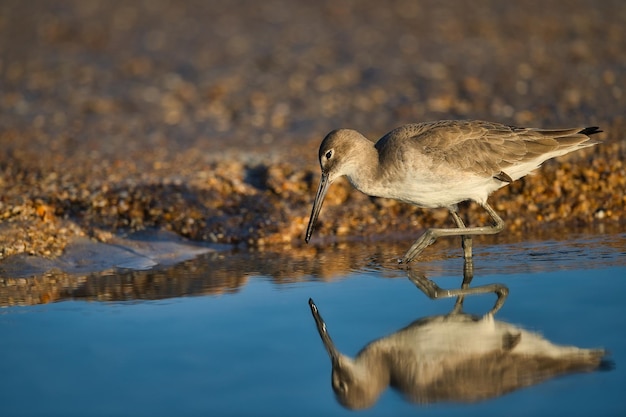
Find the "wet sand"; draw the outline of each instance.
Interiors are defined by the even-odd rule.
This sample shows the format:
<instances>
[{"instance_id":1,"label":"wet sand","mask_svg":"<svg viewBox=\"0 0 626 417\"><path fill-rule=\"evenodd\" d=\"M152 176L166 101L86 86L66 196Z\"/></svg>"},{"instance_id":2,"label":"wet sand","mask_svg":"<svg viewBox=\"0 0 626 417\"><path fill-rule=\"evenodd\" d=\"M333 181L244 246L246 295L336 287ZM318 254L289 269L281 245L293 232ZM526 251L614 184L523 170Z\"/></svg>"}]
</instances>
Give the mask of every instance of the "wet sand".
<instances>
[{"instance_id":1,"label":"wet sand","mask_svg":"<svg viewBox=\"0 0 626 417\"><path fill-rule=\"evenodd\" d=\"M299 248L266 247L261 250L213 249L180 241L172 244L171 237L140 232L125 239L117 239L115 247L97 242L70 244L62 256L54 259L45 259L20 255L11 257L0 264L0 307L41 304L72 300L105 301L109 302L164 299L187 296L218 295L239 292L255 280L268 281L277 286L284 285L290 289L296 284L315 280L328 282L344 280L349 274L373 272L379 278L406 278L406 271L398 267L397 258L412 241L408 238L373 241L344 242L323 246L303 246ZM482 236L476 239L474 271L479 283L483 278L511 274L553 272L558 270L596 270L626 265L622 250L626 245L626 234L600 228L588 229L572 234L548 230L543 235L518 237L514 235ZM430 278L455 277L461 282L463 266L462 252L458 240L443 239L411 266L411 271ZM450 283L444 280L441 285Z\"/></svg>"},{"instance_id":2,"label":"wet sand","mask_svg":"<svg viewBox=\"0 0 626 417\"><path fill-rule=\"evenodd\" d=\"M114 242L120 234L155 227L202 244L230 244L278 250L301 247L319 175L317 149L326 132L339 127L356 128L374 140L400 124L440 119L484 119L516 125L549 128L599 125L603 144L548 162L537 172L495 193L490 200L512 234L530 233L549 225L570 229L599 225L621 229L626 198L626 90L626 5L623 1L475 2L399 1L389 2L221 1L137 2L8 0L0 4L0 259L22 254L51 259L61 256L67 245L85 237L100 243ZM449 224L446 210L424 210L396 202L363 196L344 181L331 186L314 237L313 245L347 239L416 234L426 227ZM485 222L488 217L473 207L466 211L470 224Z\"/></svg>"}]
</instances>

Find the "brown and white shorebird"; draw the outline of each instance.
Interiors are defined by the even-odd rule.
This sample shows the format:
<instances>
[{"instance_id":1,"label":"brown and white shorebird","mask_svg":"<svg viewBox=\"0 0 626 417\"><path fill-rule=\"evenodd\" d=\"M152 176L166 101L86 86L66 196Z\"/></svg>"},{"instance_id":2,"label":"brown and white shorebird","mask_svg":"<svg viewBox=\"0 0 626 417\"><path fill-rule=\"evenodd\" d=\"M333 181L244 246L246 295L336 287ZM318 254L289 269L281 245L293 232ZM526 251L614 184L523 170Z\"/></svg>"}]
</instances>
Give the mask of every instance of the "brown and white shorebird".
<instances>
[{"instance_id":1,"label":"brown and white shorebird","mask_svg":"<svg viewBox=\"0 0 626 417\"><path fill-rule=\"evenodd\" d=\"M374 143L355 130L347 129L334 130L325 137L319 148L319 158L322 174L306 233L305 239L308 243L331 182L344 175L354 187L367 195L394 199L425 208L447 207L456 225L456 228L431 228L418 238L400 261L406 263L411 261L438 238L446 236L461 236L466 260L472 256L472 235L499 233L505 223L487 202L490 194L538 168L545 160L599 143L591 135L601 132L598 127L578 127L566 129L551 129L519 128L491 122L446 120L440 121L405 125L391 131ZM494 221L492 226L466 227L457 211L457 204L467 200L475 201L483 207Z\"/></svg>"}]
</instances>

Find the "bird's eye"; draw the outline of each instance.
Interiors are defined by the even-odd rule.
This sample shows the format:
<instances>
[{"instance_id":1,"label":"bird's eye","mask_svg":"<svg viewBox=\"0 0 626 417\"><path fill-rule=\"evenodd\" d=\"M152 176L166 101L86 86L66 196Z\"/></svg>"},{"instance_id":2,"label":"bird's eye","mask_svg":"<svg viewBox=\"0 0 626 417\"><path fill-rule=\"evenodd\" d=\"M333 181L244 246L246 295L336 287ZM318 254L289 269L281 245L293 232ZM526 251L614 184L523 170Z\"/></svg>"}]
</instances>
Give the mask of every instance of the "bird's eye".
<instances>
[{"instance_id":1,"label":"bird's eye","mask_svg":"<svg viewBox=\"0 0 626 417\"><path fill-rule=\"evenodd\" d=\"M340 390L344 393L346 393L348 390L348 386L346 382L342 381L341 380L340 386Z\"/></svg>"},{"instance_id":2,"label":"bird's eye","mask_svg":"<svg viewBox=\"0 0 626 417\"><path fill-rule=\"evenodd\" d=\"M344 394L348 391L348 386L346 382L342 380L335 380L337 381L333 381L333 387L334 391L338 393Z\"/></svg>"},{"instance_id":3,"label":"bird's eye","mask_svg":"<svg viewBox=\"0 0 626 417\"><path fill-rule=\"evenodd\" d=\"M328 150L325 155L325 157L327 160L332 158L333 152L332 150Z\"/></svg>"}]
</instances>

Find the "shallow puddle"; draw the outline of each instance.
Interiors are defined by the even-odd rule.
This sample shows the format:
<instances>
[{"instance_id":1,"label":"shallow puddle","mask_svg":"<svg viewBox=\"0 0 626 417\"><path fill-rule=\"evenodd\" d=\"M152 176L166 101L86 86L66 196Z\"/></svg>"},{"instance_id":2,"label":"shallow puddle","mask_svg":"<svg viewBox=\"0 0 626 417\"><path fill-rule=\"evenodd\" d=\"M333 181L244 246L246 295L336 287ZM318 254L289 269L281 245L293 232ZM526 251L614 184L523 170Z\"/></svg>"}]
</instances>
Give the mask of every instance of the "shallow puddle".
<instances>
[{"instance_id":1,"label":"shallow puddle","mask_svg":"<svg viewBox=\"0 0 626 417\"><path fill-rule=\"evenodd\" d=\"M395 262L406 242L395 244L354 242L323 250L307 247L292 253L214 252L171 266L149 270L126 272L114 271L79 277L48 274L3 286L0 290L0 376L0 415L62 415L67 416L116 415L342 415L350 412L336 401L331 384L331 363L318 334L307 300L314 299L339 350L353 357L370 342L400 330L416 320L450 313L454 309L456 298L430 299ZM497 283L509 288L509 294L494 320L537 332L552 343L587 348L603 348L609 351L598 370L545 378L509 392L490 394L478 401L452 395L442 399L422 395L418 401L400 390L386 388L363 415L572 415L622 415L626 412L623 397L626 375L622 365L626 362L626 308L621 297L626 291L626 234L595 234L557 240L516 243L477 241L470 289ZM464 267L458 247L439 243L428 250L425 259L412 265L411 274L444 296L445 290L461 288ZM464 311L482 317L495 305L497 297L490 293L464 297Z\"/></svg>"}]
</instances>

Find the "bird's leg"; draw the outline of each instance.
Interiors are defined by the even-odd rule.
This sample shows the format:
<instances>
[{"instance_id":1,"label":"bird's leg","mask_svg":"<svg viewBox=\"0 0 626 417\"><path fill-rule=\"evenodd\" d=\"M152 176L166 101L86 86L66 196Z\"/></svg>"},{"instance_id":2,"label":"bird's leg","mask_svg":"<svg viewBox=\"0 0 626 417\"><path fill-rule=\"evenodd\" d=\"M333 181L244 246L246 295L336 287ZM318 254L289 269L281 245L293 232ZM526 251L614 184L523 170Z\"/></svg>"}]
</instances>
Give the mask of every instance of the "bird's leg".
<instances>
[{"instance_id":1,"label":"bird's leg","mask_svg":"<svg viewBox=\"0 0 626 417\"><path fill-rule=\"evenodd\" d=\"M495 314L503 305L508 295L509 291L505 285L496 283L484 285L472 288L469 288L469 284L473 277L473 269L471 263L464 266L464 274L463 287L459 289L452 289L448 290L440 288L431 280L427 278L422 274L412 269L407 269L408 279L430 298L434 299L454 297L458 297L451 314L461 313L464 295L469 295L493 293L497 294L497 300L493 307L488 313Z\"/></svg>"},{"instance_id":2,"label":"bird's leg","mask_svg":"<svg viewBox=\"0 0 626 417\"><path fill-rule=\"evenodd\" d=\"M464 251L464 259L471 260L472 256L472 235L462 235L462 247ZM456 224L459 229L467 229L463 221L459 215L453 207L450 212Z\"/></svg>"},{"instance_id":3,"label":"bird's leg","mask_svg":"<svg viewBox=\"0 0 626 417\"><path fill-rule=\"evenodd\" d=\"M504 222L496 212L486 203L481 205L488 213L495 222L492 226L469 227L459 228L434 228L428 229L418 238L400 261L402 263L407 263L411 261L421 253L425 249L433 243L440 237L455 236L468 236L464 241L464 245L469 245L469 252L471 255L471 244L467 241L474 235L495 234L501 231L504 226ZM465 253L468 250L464 247Z\"/></svg>"}]
</instances>

